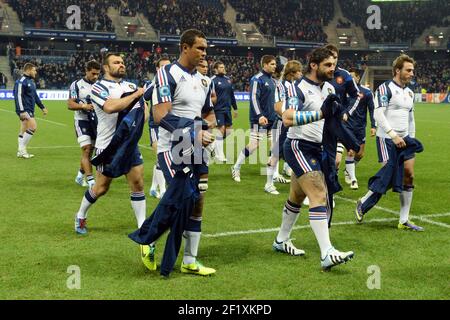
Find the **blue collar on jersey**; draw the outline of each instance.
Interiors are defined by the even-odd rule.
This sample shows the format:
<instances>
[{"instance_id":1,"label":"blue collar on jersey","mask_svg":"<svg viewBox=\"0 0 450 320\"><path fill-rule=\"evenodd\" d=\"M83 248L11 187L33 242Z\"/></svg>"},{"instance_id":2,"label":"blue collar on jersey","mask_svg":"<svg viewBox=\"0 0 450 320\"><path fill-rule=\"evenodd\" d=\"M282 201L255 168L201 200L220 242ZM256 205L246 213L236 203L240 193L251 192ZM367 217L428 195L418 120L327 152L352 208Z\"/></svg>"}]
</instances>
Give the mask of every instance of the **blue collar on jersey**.
<instances>
[{"instance_id":1,"label":"blue collar on jersey","mask_svg":"<svg viewBox=\"0 0 450 320\"><path fill-rule=\"evenodd\" d=\"M399 85L393 78L392 83L393 83L397 86L403 90L408 87L406 85L403 87L400 85Z\"/></svg>"},{"instance_id":2,"label":"blue collar on jersey","mask_svg":"<svg viewBox=\"0 0 450 320\"><path fill-rule=\"evenodd\" d=\"M177 60L174 64L178 66L180 68L185 72L191 75L195 75L197 72L197 71L195 68L192 72L185 67L181 65Z\"/></svg>"},{"instance_id":3,"label":"blue collar on jersey","mask_svg":"<svg viewBox=\"0 0 450 320\"><path fill-rule=\"evenodd\" d=\"M311 84L316 86L320 86L321 84L314 81L310 79L305 76L301 78L303 79L307 82Z\"/></svg>"},{"instance_id":4,"label":"blue collar on jersey","mask_svg":"<svg viewBox=\"0 0 450 320\"><path fill-rule=\"evenodd\" d=\"M270 78L272 78L272 74L269 73L263 70L261 70L262 73Z\"/></svg>"}]
</instances>

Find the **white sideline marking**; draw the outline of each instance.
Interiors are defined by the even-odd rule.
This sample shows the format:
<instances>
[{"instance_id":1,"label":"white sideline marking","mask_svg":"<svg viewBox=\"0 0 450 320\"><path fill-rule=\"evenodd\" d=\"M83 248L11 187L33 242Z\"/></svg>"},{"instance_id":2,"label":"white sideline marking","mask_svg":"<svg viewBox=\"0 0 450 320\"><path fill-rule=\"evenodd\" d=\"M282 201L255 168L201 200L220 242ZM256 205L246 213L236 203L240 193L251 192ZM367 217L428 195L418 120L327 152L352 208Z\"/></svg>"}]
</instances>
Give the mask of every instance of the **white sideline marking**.
<instances>
[{"instance_id":1,"label":"white sideline marking","mask_svg":"<svg viewBox=\"0 0 450 320\"><path fill-rule=\"evenodd\" d=\"M258 229L254 230L234 231L212 234L202 234L203 237L213 238L238 235L243 235L261 233L268 233L275 232L280 230L280 228L271 228L269 229ZM387 222L398 221L398 218L380 218L378 219L364 220L364 224L378 222ZM357 225L356 221L346 221L344 222L336 222L332 224L333 226L346 225ZM446 213L426 215L425 217L439 217L450 216L450 212ZM299 226L293 226L293 230L303 229L310 228L310 225L303 225ZM425 221L429 219L421 219L422 221L437 224L437 222L431 221ZM449 225L444 224L448 229ZM421 217L416 217L419 219Z\"/></svg>"},{"instance_id":2,"label":"white sideline marking","mask_svg":"<svg viewBox=\"0 0 450 320\"><path fill-rule=\"evenodd\" d=\"M52 149L69 148L80 148L79 146L75 145L73 146L43 146L31 147L27 147L27 149Z\"/></svg>"},{"instance_id":3,"label":"white sideline marking","mask_svg":"<svg viewBox=\"0 0 450 320\"><path fill-rule=\"evenodd\" d=\"M437 217L437 215L431 214L433 215L420 216L410 215L411 218L416 220L420 220L428 223L447 228L450 228L450 225L444 223L438 222L428 219L426 218L429 217ZM400 214L399 212L386 208L378 206L374 206L374 208L378 209L378 210L387 212L399 216ZM355 200L339 196L335 196L336 199L340 199L345 201L354 203L356 204ZM450 215L450 213L445 213L442 215Z\"/></svg>"},{"instance_id":4,"label":"white sideline marking","mask_svg":"<svg viewBox=\"0 0 450 320\"><path fill-rule=\"evenodd\" d=\"M35 119L38 119L42 121L51 123L59 126L63 126L65 127L68 125L61 123L52 121L44 119L39 117L35 117ZM8 110L0 109L0 111L3 111L4 112L16 114L17 113Z\"/></svg>"}]
</instances>

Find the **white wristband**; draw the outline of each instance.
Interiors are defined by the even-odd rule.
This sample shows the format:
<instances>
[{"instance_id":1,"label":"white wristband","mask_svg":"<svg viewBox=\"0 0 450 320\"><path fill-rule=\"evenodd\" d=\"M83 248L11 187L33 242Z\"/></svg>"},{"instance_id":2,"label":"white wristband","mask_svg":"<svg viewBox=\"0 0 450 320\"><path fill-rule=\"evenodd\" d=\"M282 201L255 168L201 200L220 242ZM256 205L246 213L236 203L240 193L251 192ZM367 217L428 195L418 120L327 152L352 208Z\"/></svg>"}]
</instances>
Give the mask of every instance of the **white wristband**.
<instances>
[{"instance_id":1,"label":"white wristband","mask_svg":"<svg viewBox=\"0 0 450 320\"><path fill-rule=\"evenodd\" d=\"M388 132L386 133L392 138L390 139L395 139L397 137L397 133L392 129Z\"/></svg>"}]
</instances>

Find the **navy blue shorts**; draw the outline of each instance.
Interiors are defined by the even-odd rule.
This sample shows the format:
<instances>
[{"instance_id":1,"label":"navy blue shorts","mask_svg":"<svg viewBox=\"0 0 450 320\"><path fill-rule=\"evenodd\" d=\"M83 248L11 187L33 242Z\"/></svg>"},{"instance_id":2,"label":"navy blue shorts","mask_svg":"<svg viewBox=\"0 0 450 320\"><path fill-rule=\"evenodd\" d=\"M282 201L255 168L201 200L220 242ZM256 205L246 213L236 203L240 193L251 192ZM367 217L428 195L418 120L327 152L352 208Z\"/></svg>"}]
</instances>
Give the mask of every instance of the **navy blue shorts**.
<instances>
[{"instance_id":1,"label":"navy blue shorts","mask_svg":"<svg viewBox=\"0 0 450 320\"><path fill-rule=\"evenodd\" d=\"M149 127L150 139L150 145L152 145L158 141L159 130L159 126L151 126Z\"/></svg>"},{"instance_id":2,"label":"navy blue shorts","mask_svg":"<svg viewBox=\"0 0 450 320\"><path fill-rule=\"evenodd\" d=\"M365 127L361 127L361 125L359 125L351 124L350 122L346 122L345 125L355 136L355 137L357 140L359 145L364 144L365 144L366 138L366 131Z\"/></svg>"},{"instance_id":3,"label":"navy blue shorts","mask_svg":"<svg viewBox=\"0 0 450 320\"><path fill-rule=\"evenodd\" d=\"M381 138L377 136L376 138L376 142L378 157L378 161L381 163L386 163L389 159L389 153L391 152L392 148L396 148L396 147L392 140L387 138ZM405 156L405 161L408 160L415 158L415 154L410 155L412 156L406 157Z\"/></svg>"},{"instance_id":4,"label":"navy blue shorts","mask_svg":"<svg viewBox=\"0 0 450 320\"><path fill-rule=\"evenodd\" d=\"M231 126L232 124L232 116L231 111L217 111L219 112L215 112L215 114L217 125L218 127L227 126Z\"/></svg>"},{"instance_id":5,"label":"navy blue shorts","mask_svg":"<svg viewBox=\"0 0 450 320\"><path fill-rule=\"evenodd\" d=\"M95 129L90 121L84 120L75 120L74 125L75 130L77 138L79 138L84 135L91 137L94 141L96 138L96 134Z\"/></svg>"},{"instance_id":6,"label":"navy blue shorts","mask_svg":"<svg viewBox=\"0 0 450 320\"><path fill-rule=\"evenodd\" d=\"M159 166L162 171L166 181L169 185L176 173L172 168L172 164L173 160L172 155L170 151L165 151L167 152L162 152L157 154L157 159ZM208 158L206 154L202 158L202 164L194 164L194 175L198 180L201 175L208 174L209 170L207 160Z\"/></svg>"},{"instance_id":7,"label":"navy blue shorts","mask_svg":"<svg viewBox=\"0 0 450 320\"><path fill-rule=\"evenodd\" d=\"M129 173L132 168L143 164L143 158L140 152L137 146L132 153L127 155L121 154L117 154L106 162L96 166L97 171L108 177L116 178ZM96 149L94 154L98 155L102 150Z\"/></svg>"},{"instance_id":8,"label":"navy blue shorts","mask_svg":"<svg viewBox=\"0 0 450 320\"><path fill-rule=\"evenodd\" d=\"M322 148L321 144L298 139L291 139L287 138L284 144L284 158L295 174L297 178L301 176L305 173L315 171L321 171L321 167L320 163L322 158Z\"/></svg>"}]
</instances>

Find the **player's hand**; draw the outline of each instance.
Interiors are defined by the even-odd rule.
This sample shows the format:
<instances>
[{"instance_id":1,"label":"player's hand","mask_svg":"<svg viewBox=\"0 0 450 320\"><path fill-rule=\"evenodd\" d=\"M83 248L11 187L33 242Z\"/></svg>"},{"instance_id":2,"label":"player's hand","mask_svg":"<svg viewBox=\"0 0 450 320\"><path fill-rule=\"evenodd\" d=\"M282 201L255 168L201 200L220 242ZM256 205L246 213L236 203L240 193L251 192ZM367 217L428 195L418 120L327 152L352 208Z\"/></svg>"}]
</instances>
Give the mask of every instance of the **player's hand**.
<instances>
[{"instance_id":1,"label":"player's hand","mask_svg":"<svg viewBox=\"0 0 450 320\"><path fill-rule=\"evenodd\" d=\"M402 148L406 147L406 143L405 143L404 139L397 135L393 140L393 141L397 148Z\"/></svg>"},{"instance_id":2,"label":"player's hand","mask_svg":"<svg viewBox=\"0 0 450 320\"><path fill-rule=\"evenodd\" d=\"M346 111L342 116L342 120L346 122L348 121L349 117L348 113Z\"/></svg>"},{"instance_id":3,"label":"player's hand","mask_svg":"<svg viewBox=\"0 0 450 320\"><path fill-rule=\"evenodd\" d=\"M373 137L376 135L376 130L378 129L374 128L371 128L370 131L370 136Z\"/></svg>"},{"instance_id":4,"label":"player's hand","mask_svg":"<svg viewBox=\"0 0 450 320\"><path fill-rule=\"evenodd\" d=\"M233 117L235 120L238 116L238 113L235 109L233 112Z\"/></svg>"},{"instance_id":5,"label":"player's hand","mask_svg":"<svg viewBox=\"0 0 450 320\"><path fill-rule=\"evenodd\" d=\"M144 95L145 90L144 88L139 88L134 92L135 98L139 98Z\"/></svg>"},{"instance_id":6,"label":"player's hand","mask_svg":"<svg viewBox=\"0 0 450 320\"><path fill-rule=\"evenodd\" d=\"M264 126L266 126L268 123L268 121L266 117L262 116L259 118L259 125Z\"/></svg>"},{"instance_id":7,"label":"player's hand","mask_svg":"<svg viewBox=\"0 0 450 320\"><path fill-rule=\"evenodd\" d=\"M45 106L42 110L44 116L46 116L48 113L47 107L46 109Z\"/></svg>"},{"instance_id":8,"label":"player's hand","mask_svg":"<svg viewBox=\"0 0 450 320\"><path fill-rule=\"evenodd\" d=\"M215 135L205 130L201 130L199 134L199 139L201 139L202 145L205 146L206 146L212 143L215 139Z\"/></svg>"},{"instance_id":9,"label":"player's hand","mask_svg":"<svg viewBox=\"0 0 450 320\"><path fill-rule=\"evenodd\" d=\"M83 104L82 106L83 110L87 111L91 111L94 110L94 106L91 104Z\"/></svg>"}]
</instances>

